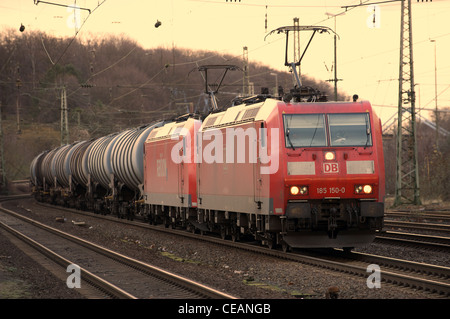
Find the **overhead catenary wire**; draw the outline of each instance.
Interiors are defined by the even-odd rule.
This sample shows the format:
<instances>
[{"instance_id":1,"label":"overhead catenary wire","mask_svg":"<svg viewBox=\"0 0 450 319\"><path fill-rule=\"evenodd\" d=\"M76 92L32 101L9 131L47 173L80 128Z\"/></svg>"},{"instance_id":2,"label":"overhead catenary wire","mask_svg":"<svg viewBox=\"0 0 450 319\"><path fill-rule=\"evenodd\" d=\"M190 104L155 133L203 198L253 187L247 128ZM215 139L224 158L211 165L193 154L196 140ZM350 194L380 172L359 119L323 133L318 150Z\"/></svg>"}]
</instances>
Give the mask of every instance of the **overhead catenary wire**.
<instances>
[{"instance_id":1,"label":"overhead catenary wire","mask_svg":"<svg viewBox=\"0 0 450 319\"><path fill-rule=\"evenodd\" d=\"M269 4L270 7L324 7L332 7L337 8L342 6L338 5L334 6L324 5L315 5L317 6L312 5L308 6L309 5L304 5L302 6L301 4L288 6L280 4L281 5L275 4ZM279 39L273 41L269 43L267 43L257 48L251 48L250 52L254 52L282 39L283 38L279 38ZM191 63L195 63L192 61L188 62L173 63L172 66L185 65ZM228 61L233 61L233 59L237 59L241 56L237 54L233 57L228 59ZM255 4L255 6L259 6L264 7L268 4L264 3L260 3L262 4ZM210 56L210 57L219 56L221 55L221 53L217 53ZM317 24L323 21L325 21L329 19L330 18L326 18L316 23ZM250 5L252 4L246 3L242 3L242 5ZM208 3L216 4L219 2L215 2L213 3L208 1ZM196 1L199 2L207 3L206 1ZM354 61L350 61L346 63L349 64L353 62ZM146 86L141 84L141 88ZM205 60L209 58L208 56L208 58L204 58ZM363 58L367 58L369 57L365 57ZM367 2L369 1L364 1Z\"/></svg>"},{"instance_id":2,"label":"overhead catenary wire","mask_svg":"<svg viewBox=\"0 0 450 319\"><path fill-rule=\"evenodd\" d=\"M49 71L50 72L60 61L74 41L86 22L92 14L95 11L103 4L107 1L105 0L101 1L103 2L98 2L97 6L94 9L90 10L89 11L89 15L84 20L81 24L78 30L77 29L74 36L73 36L68 44L62 52L58 58L53 64ZM34 0L36 5L40 2L43 2ZM50 61L52 61L51 58Z\"/></svg>"}]
</instances>

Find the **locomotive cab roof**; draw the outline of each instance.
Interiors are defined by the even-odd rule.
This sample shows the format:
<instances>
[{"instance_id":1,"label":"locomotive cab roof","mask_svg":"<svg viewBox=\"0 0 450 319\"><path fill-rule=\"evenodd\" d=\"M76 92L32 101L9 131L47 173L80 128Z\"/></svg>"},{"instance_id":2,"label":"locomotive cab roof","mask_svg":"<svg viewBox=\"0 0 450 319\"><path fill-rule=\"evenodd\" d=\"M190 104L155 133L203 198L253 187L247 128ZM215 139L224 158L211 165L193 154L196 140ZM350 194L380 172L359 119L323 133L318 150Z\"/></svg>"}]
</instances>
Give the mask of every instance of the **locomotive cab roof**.
<instances>
[{"instance_id":1,"label":"locomotive cab roof","mask_svg":"<svg viewBox=\"0 0 450 319\"><path fill-rule=\"evenodd\" d=\"M291 103L272 98L266 98L259 102L247 104L243 103L235 106L230 107L224 111L210 114L204 118L201 130L231 126L246 122L261 121L267 120L273 110L281 105L285 105L287 109L294 108L310 113L312 109L318 112L324 112L324 108L326 108L333 112L340 111L353 112L348 109L344 108L344 106L355 105L361 105L360 109L366 112L371 110L370 102L366 101L351 102L340 101L338 102L334 101L330 102L302 103L295 102Z\"/></svg>"}]
</instances>

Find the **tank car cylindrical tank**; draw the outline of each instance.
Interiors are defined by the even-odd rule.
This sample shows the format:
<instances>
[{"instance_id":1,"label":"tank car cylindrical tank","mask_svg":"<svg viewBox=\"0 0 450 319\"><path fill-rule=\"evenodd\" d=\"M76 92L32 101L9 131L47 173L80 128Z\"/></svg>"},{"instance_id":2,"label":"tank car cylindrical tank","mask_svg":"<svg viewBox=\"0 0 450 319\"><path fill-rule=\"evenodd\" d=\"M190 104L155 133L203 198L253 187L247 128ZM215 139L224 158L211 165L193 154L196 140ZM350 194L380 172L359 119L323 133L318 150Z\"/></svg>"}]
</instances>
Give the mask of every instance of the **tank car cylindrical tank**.
<instances>
[{"instance_id":1,"label":"tank car cylindrical tank","mask_svg":"<svg viewBox=\"0 0 450 319\"><path fill-rule=\"evenodd\" d=\"M51 186L54 184L54 180L51 167L53 158L57 152L61 147L58 147L48 152L43 159L41 165L41 170L42 174L45 179L45 184L49 186Z\"/></svg>"},{"instance_id":2,"label":"tank car cylindrical tank","mask_svg":"<svg viewBox=\"0 0 450 319\"><path fill-rule=\"evenodd\" d=\"M41 165L42 165L42 161L47 153L48 153L48 150L41 153L33 159L33 160L30 165L30 169L31 183L35 186L42 186L43 184L43 175Z\"/></svg>"},{"instance_id":3,"label":"tank car cylindrical tank","mask_svg":"<svg viewBox=\"0 0 450 319\"><path fill-rule=\"evenodd\" d=\"M112 164L112 168L119 181L123 183L132 190L139 190L138 185L143 184L144 176L144 166L143 159L144 143L152 129L161 124L155 124L125 131L120 134L115 140L114 144L112 146L112 152L111 156Z\"/></svg>"},{"instance_id":4,"label":"tank car cylindrical tank","mask_svg":"<svg viewBox=\"0 0 450 319\"><path fill-rule=\"evenodd\" d=\"M87 152L90 145L92 145L93 140L89 141L84 141L80 142L73 147L73 153L69 161L69 165L72 176L75 182L85 188L88 182L88 176L89 172L87 166Z\"/></svg>"},{"instance_id":5,"label":"tank car cylindrical tank","mask_svg":"<svg viewBox=\"0 0 450 319\"><path fill-rule=\"evenodd\" d=\"M66 160L66 156L69 155L71 148L74 146L70 144L69 145L65 145L59 148L55 153L51 162L51 173L53 177L56 177L56 183L60 186L65 187L69 187L69 177L71 173L70 170L69 164Z\"/></svg>"},{"instance_id":6,"label":"tank car cylindrical tank","mask_svg":"<svg viewBox=\"0 0 450 319\"><path fill-rule=\"evenodd\" d=\"M111 179L111 175L113 172L111 164L111 147L115 140L118 134L112 134L107 136L101 137L94 141L87 155L87 166L90 173L94 181L99 183L103 187L108 190Z\"/></svg>"}]
</instances>

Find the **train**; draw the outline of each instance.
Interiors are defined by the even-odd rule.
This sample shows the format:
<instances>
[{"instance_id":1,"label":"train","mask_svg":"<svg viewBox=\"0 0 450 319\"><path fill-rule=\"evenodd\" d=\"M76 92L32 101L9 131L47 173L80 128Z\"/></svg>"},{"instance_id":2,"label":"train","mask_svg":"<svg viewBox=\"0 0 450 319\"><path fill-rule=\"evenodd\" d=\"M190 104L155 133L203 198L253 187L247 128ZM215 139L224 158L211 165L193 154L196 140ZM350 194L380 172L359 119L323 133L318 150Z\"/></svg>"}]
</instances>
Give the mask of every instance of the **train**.
<instances>
[{"instance_id":1,"label":"train","mask_svg":"<svg viewBox=\"0 0 450 319\"><path fill-rule=\"evenodd\" d=\"M34 158L30 166L31 182L34 195L40 201L131 219L140 218L150 223L197 232L212 232L235 241L248 237L272 248L280 245L285 252L293 248L340 248L349 249L372 242L383 226L385 187L385 176L381 121L368 101L330 102L321 100L320 96L303 88L280 97L263 94L237 100L225 110L212 112L203 117L196 114L187 114L171 120L159 121L99 138L61 146L41 153Z\"/></svg>"}]
</instances>

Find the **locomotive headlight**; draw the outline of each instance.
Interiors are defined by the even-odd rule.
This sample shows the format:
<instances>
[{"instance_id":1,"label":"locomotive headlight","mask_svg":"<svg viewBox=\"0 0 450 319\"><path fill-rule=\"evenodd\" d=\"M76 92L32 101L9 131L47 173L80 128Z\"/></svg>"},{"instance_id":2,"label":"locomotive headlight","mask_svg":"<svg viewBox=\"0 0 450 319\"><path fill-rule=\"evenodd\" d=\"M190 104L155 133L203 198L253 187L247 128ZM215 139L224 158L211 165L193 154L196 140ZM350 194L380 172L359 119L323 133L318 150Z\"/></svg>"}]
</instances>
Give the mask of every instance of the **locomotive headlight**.
<instances>
[{"instance_id":1,"label":"locomotive headlight","mask_svg":"<svg viewBox=\"0 0 450 319\"><path fill-rule=\"evenodd\" d=\"M300 191L299 187L295 186L291 186L290 189L291 196L292 195L298 195Z\"/></svg>"},{"instance_id":2,"label":"locomotive headlight","mask_svg":"<svg viewBox=\"0 0 450 319\"><path fill-rule=\"evenodd\" d=\"M372 186L370 185L364 185L363 188L363 190L365 194L369 194L372 193Z\"/></svg>"},{"instance_id":3,"label":"locomotive headlight","mask_svg":"<svg viewBox=\"0 0 450 319\"><path fill-rule=\"evenodd\" d=\"M336 159L335 158L335 153L333 152L325 152L324 156L326 161L327 159L328 161Z\"/></svg>"},{"instance_id":4,"label":"locomotive headlight","mask_svg":"<svg viewBox=\"0 0 450 319\"><path fill-rule=\"evenodd\" d=\"M290 189L290 194L293 195L307 195L308 193L308 187L306 186L291 186Z\"/></svg>"},{"instance_id":5,"label":"locomotive headlight","mask_svg":"<svg viewBox=\"0 0 450 319\"><path fill-rule=\"evenodd\" d=\"M371 194L373 190L372 186L367 184L368 185L356 185L355 188L355 193L358 194Z\"/></svg>"},{"instance_id":6,"label":"locomotive headlight","mask_svg":"<svg viewBox=\"0 0 450 319\"><path fill-rule=\"evenodd\" d=\"M355 193L359 194L360 193L363 191L363 187L361 185L357 185L356 187L355 185Z\"/></svg>"}]
</instances>

